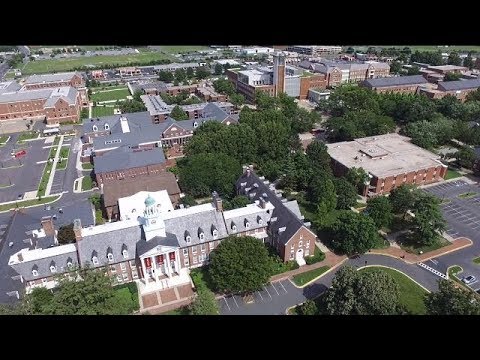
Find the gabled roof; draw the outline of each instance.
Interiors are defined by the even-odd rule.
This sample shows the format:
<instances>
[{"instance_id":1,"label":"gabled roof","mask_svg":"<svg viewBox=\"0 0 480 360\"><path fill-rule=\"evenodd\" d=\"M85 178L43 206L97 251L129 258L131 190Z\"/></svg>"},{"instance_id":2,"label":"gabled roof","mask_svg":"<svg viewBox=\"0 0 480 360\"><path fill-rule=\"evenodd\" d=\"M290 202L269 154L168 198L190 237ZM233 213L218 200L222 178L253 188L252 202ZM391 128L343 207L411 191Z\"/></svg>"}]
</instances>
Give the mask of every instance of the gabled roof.
<instances>
[{"instance_id":1,"label":"gabled roof","mask_svg":"<svg viewBox=\"0 0 480 360\"><path fill-rule=\"evenodd\" d=\"M144 149L133 149L126 146L121 147L110 151L103 155L93 157L94 163L94 170L96 174L113 171L125 170L133 168L165 163L166 159L162 148Z\"/></svg>"},{"instance_id":2,"label":"gabled roof","mask_svg":"<svg viewBox=\"0 0 480 360\"><path fill-rule=\"evenodd\" d=\"M66 72L62 73L50 74L32 75L30 76L25 80L25 84L33 84L42 83L57 82L70 81L72 80L74 76L80 76L81 78L81 74L77 72Z\"/></svg>"},{"instance_id":3,"label":"gabled roof","mask_svg":"<svg viewBox=\"0 0 480 360\"><path fill-rule=\"evenodd\" d=\"M442 91L449 91L460 90L475 89L480 87L480 79L471 79L469 80L464 80L441 82L438 85L438 89Z\"/></svg>"},{"instance_id":4,"label":"gabled roof","mask_svg":"<svg viewBox=\"0 0 480 360\"><path fill-rule=\"evenodd\" d=\"M137 256L141 256L157 246L179 247L179 243L175 234L167 232L166 237L162 237L156 236L148 241L142 240L136 243Z\"/></svg>"},{"instance_id":5,"label":"gabled roof","mask_svg":"<svg viewBox=\"0 0 480 360\"><path fill-rule=\"evenodd\" d=\"M406 85L426 84L429 82L421 75L413 75L411 76L390 77L371 79L366 80L363 82L371 87L379 88L377 87L386 87Z\"/></svg>"}]
</instances>

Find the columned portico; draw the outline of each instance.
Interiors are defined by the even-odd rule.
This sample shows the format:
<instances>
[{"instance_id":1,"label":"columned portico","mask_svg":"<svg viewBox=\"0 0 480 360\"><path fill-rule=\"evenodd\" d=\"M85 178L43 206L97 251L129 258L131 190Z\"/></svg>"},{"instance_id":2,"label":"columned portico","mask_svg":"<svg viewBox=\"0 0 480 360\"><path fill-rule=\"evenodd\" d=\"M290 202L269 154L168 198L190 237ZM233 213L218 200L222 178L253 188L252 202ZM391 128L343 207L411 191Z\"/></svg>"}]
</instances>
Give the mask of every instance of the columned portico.
<instances>
[{"instance_id":1,"label":"columned portico","mask_svg":"<svg viewBox=\"0 0 480 360\"><path fill-rule=\"evenodd\" d=\"M156 254L148 254L148 256L141 257L141 264L143 271L144 276L144 280L147 284L151 280L156 281L154 282L160 281L166 277L171 278L180 274L179 255L178 249L173 250L169 250L155 253Z\"/></svg>"}]
</instances>

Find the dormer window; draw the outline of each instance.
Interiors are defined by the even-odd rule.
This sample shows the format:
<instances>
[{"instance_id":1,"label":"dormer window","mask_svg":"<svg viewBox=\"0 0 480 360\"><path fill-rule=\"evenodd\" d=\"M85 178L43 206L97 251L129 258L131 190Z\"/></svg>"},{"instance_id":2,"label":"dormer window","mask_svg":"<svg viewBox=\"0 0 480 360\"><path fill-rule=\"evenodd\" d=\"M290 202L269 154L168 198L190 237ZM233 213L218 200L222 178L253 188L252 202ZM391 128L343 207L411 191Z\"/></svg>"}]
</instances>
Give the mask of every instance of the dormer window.
<instances>
[{"instance_id":1,"label":"dormer window","mask_svg":"<svg viewBox=\"0 0 480 360\"><path fill-rule=\"evenodd\" d=\"M32 271L32 275L34 276L38 276L38 270L34 269Z\"/></svg>"},{"instance_id":2,"label":"dormer window","mask_svg":"<svg viewBox=\"0 0 480 360\"><path fill-rule=\"evenodd\" d=\"M246 219L245 218L244 224L246 229L250 228L250 224L248 220Z\"/></svg>"},{"instance_id":3,"label":"dormer window","mask_svg":"<svg viewBox=\"0 0 480 360\"><path fill-rule=\"evenodd\" d=\"M263 220L259 215L257 218L257 221L259 225L263 225Z\"/></svg>"},{"instance_id":4,"label":"dormer window","mask_svg":"<svg viewBox=\"0 0 480 360\"><path fill-rule=\"evenodd\" d=\"M93 256L92 259L92 261L93 265L97 266L99 263L98 258L97 256Z\"/></svg>"},{"instance_id":5,"label":"dormer window","mask_svg":"<svg viewBox=\"0 0 480 360\"><path fill-rule=\"evenodd\" d=\"M196 122L194 122L193 125L194 128L197 128L198 127L198 123Z\"/></svg>"},{"instance_id":6,"label":"dormer window","mask_svg":"<svg viewBox=\"0 0 480 360\"><path fill-rule=\"evenodd\" d=\"M231 224L231 230L234 232L238 231L237 230L236 224L233 222Z\"/></svg>"},{"instance_id":7,"label":"dormer window","mask_svg":"<svg viewBox=\"0 0 480 360\"><path fill-rule=\"evenodd\" d=\"M73 268L73 264L70 260L68 263L67 261L67 267L68 269L72 269Z\"/></svg>"},{"instance_id":8,"label":"dormer window","mask_svg":"<svg viewBox=\"0 0 480 360\"><path fill-rule=\"evenodd\" d=\"M212 235L215 240L218 236L218 232L215 228L215 230L213 230Z\"/></svg>"},{"instance_id":9,"label":"dormer window","mask_svg":"<svg viewBox=\"0 0 480 360\"><path fill-rule=\"evenodd\" d=\"M199 235L199 237L200 241L204 241L204 234L202 231Z\"/></svg>"},{"instance_id":10,"label":"dormer window","mask_svg":"<svg viewBox=\"0 0 480 360\"><path fill-rule=\"evenodd\" d=\"M110 129L109 124L105 123L104 126L104 130L108 130L107 131Z\"/></svg>"},{"instance_id":11,"label":"dormer window","mask_svg":"<svg viewBox=\"0 0 480 360\"><path fill-rule=\"evenodd\" d=\"M191 237L189 232L187 231L185 231L184 235L186 243L190 243L191 241Z\"/></svg>"},{"instance_id":12,"label":"dormer window","mask_svg":"<svg viewBox=\"0 0 480 360\"><path fill-rule=\"evenodd\" d=\"M93 125L93 131L96 131L94 132L98 131L98 126L97 125Z\"/></svg>"},{"instance_id":13,"label":"dormer window","mask_svg":"<svg viewBox=\"0 0 480 360\"><path fill-rule=\"evenodd\" d=\"M57 271L56 266L55 265L51 265L50 268L51 273L56 273Z\"/></svg>"},{"instance_id":14,"label":"dormer window","mask_svg":"<svg viewBox=\"0 0 480 360\"><path fill-rule=\"evenodd\" d=\"M134 209L131 210L132 213L135 213L136 211L135 207Z\"/></svg>"},{"instance_id":15,"label":"dormer window","mask_svg":"<svg viewBox=\"0 0 480 360\"><path fill-rule=\"evenodd\" d=\"M114 258L113 259L113 255L112 253L108 253L107 256L109 262L113 262Z\"/></svg>"},{"instance_id":16,"label":"dormer window","mask_svg":"<svg viewBox=\"0 0 480 360\"><path fill-rule=\"evenodd\" d=\"M128 258L128 253L127 249L124 249L122 252L123 258L126 259Z\"/></svg>"}]
</instances>

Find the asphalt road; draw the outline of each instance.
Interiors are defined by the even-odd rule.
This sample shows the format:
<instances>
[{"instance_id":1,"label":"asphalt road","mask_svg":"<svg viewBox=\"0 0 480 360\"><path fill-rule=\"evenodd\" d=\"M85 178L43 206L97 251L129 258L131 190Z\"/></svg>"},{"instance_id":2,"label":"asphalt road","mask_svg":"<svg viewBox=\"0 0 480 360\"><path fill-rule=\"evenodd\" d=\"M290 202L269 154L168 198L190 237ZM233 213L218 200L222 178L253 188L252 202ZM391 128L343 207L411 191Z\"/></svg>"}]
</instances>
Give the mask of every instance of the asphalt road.
<instances>
[{"instance_id":1,"label":"asphalt road","mask_svg":"<svg viewBox=\"0 0 480 360\"><path fill-rule=\"evenodd\" d=\"M2 81L5 75L9 69L8 63L6 62L2 62L4 63L0 63L0 81Z\"/></svg>"},{"instance_id":2,"label":"asphalt road","mask_svg":"<svg viewBox=\"0 0 480 360\"><path fill-rule=\"evenodd\" d=\"M246 304L241 297L237 296L218 299L221 315L284 315L287 308L303 302L317 297L330 287L336 272L342 267L346 265L354 266L358 268L367 265L382 265L391 267L401 271L413 278L424 287L430 291L437 291L439 277L417 265L409 265L400 260L382 255L365 254L355 259L349 259L334 271L327 274L314 283L303 288L297 288L290 281L286 280L269 284L260 291L255 292L253 295L254 302Z\"/></svg>"},{"instance_id":3,"label":"asphalt road","mask_svg":"<svg viewBox=\"0 0 480 360\"><path fill-rule=\"evenodd\" d=\"M461 266L465 270L460 276L474 275L479 281L470 286L475 290L480 288L480 265L477 265L472 262L473 258L480 256L480 187L477 185L472 185L460 180L427 188L426 191L444 199L448 199L450 202L442 204L442 212L448 224L447 232L454 238L461 237L467 237L473 241L473 245L435 259L432 259L439 264L430 263L426 264L439 270L450 266L457 265ZM478 195L464 199L458 197L458 195L466 193L475 193Z\"/></svg>"}]
</instances>

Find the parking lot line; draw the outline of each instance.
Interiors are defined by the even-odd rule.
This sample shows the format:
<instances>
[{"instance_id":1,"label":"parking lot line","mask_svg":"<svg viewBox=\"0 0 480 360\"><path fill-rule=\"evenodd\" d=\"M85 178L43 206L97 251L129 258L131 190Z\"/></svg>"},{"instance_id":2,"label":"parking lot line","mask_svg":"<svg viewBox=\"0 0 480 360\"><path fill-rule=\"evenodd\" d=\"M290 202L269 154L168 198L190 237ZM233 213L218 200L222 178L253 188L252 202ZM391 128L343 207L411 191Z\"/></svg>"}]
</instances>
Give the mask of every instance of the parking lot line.
<instances>
[{"instance_id":1,"label":"parking lot line","mask_svg":"<svg viewBox=\"0 0 480 360\"><path fill-rule=\"evenodd\" d=\"M274 283L270 283L270 284L274 289L277 294L277 295L281 295L279 293L273 284Z\"/></svg>"},{"instance_id":2,"label":"parking lot line","mask_svg":"<svg viewBox=\"0 0 480 360\"><path fill-rule=\"evenodd\" d=\"M231 310L230 306L229 306L227 301L225 297L223 297L223 299L225 302L227 306L229 311L231 311Z\"/></svg>"},{"instance_id":3,"label":"parking lot line","mask_svg":"<svg viewBox=\"0 0 480 360\"><path fill-rule=\"evenodd\" d=\"M281 281L279 283L285 292L285 293L289 293L288 292L285 288Z\"/></svg>"},{"instance_id":4,"label":"parking lot line","mask_svg":"<svg viewBox=\"0 0 480 360\"><path fill-rule=\"evenodd\" d=\"M237 307L239 307L239 306L234 296L230 297L233 299Z\"/></svg>"},{"instance_id":5,"label":"parking lot line","mask_svg":"<svg viewBox=\"0 0 480 360\"><path fill-rule=\"evenodd\" d=\"M264 287L263 287L270 297L272 300L272 297L267 288L266 287L265 285Z\"/></svg>"},{"instance_id":6,"label":"parking lot line","mask_svg":"<svg viewBox=\"0 0 480 360\"><path fill-rule=\"evenodd\" d=\"M262 300L264 300L262 295L261 295L260 291L257 291L257 292L260 296Z\"/></svg>"}]
</instances>

